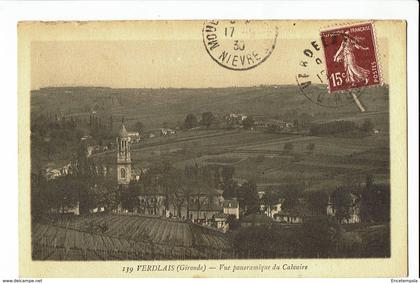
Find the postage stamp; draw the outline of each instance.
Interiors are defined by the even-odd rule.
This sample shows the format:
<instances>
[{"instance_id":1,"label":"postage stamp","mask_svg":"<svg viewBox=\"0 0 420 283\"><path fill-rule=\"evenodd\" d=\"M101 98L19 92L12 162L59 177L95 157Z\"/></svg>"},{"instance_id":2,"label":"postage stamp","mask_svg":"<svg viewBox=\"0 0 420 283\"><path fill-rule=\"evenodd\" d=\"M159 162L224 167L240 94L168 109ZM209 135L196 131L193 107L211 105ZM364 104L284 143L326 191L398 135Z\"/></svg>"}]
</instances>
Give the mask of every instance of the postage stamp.
<instances>
[{"instance_id":1,"label":"postage stamp","mask_svg":"<svg viewBox=\"0 0 420 283\"><path fill-rule=\"evenodd\" d=\"M372 86L381 85L382 83L376 48L375 37L372 23L365 23L350 26L331 29L321 31L321 40L324 48L325 62L328 81L329 92L341 91Z\"/></svg>"},{"instance_id":2,"label":"postage stamp","mask_svg":"<svg viewBox=\"0 0 420 283\"><path fill-rule=\"evenodd\" d=\"M247 20L242 21L205 21L202 32L203 36L203 42L206 50L212 59L220 65L231 70L248 70L254 68L264 62L271 54L276 46L277 34L277 29L272 25L266 24L262 21L254 22Z\"/></svg>"},{"instance_id":3,"label":"postage stamp","mask_svg":"<svg viewBox=\"0 0 420 283\"><path fill-rule=\"evenodd\" d=\"M320 106L331 108L336 108L345 106L354 103L361 112L367 111L360 99L364 91L364 88L349 89L330 93L327 82L326 65L323 58L321 45L320 41L315 38L307 42L307 44L298 52L301 54L298 61L298 72L295 77L300 93L310 101Z\"/></svg>"}]
</instances>

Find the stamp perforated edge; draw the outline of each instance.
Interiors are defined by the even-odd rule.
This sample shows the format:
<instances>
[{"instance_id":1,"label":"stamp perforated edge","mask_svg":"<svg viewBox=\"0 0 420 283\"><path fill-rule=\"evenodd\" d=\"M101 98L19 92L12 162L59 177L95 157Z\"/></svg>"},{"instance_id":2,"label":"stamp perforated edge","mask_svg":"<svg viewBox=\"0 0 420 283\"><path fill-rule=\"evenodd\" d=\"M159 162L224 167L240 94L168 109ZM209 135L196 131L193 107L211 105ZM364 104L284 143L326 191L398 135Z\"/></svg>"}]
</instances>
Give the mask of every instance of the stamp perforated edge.
<instances>
[{"instance_id":1,"label":"stamp perforated edge","mask_svg":"<svg viewBox=\"0 0 420 283\"><path fill-rule=\"evenodd\" d=\"M328 82L327 87L329 93L334 93L338 94L341 93L345 93L353 91L363 91L364 89L375 88L384 86L384 84L381 61L382 61L382 57L380 54L379 49L377 43L377 36L374 23L372 19L367 21L354 22L350 22L339 24L334 24L323 27L319 30L319 36L322 43L322 38L321 33L323 32L330 31L335 29L352 27L353 26L367 24L371 24L372 28L372 34L373 40L374 52L377 63L380 83L378 84L366 86L351 88L343 90L331 91ZM328 81L328 72L326 64L325 49L323 55L324 63L325 61L327 79Z\"/></svg>"}]
</instances>

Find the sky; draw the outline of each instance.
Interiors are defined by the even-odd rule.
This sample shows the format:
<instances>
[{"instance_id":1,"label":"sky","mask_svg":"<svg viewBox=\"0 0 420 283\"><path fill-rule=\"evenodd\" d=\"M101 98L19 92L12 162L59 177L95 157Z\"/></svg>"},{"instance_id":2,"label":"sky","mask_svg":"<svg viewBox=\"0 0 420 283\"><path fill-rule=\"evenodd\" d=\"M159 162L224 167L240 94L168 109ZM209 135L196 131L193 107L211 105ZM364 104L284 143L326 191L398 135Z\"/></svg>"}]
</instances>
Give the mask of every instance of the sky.
<instances>
[{"instance_id":1,"label":"sky","mask_svg":"<svg viewBox=\"0 0 420 283\"><path fill-rule=\"evenodd\" d=\"M295 76L303 70L299 65L300 60L304 59L303 50L311 47L310 42L319 38L319 26L295 25L291 22L285 22L280 26L274 51L266 61L252 69L244 71L232 71L219 65L211 59L204 46L202 36L202 22L150 22L132 26L122 25L105 26L90 24L80 26L76 25L61 27L47 26L47 32L38 29L39 36L34 35L31 44L31 89L53 86L100 86L118 88L175 88L186 87L191 88L268 85L279 84L296 84ZM323 56L322 52L318 52L318 56ZM120 34L122 27L124 32Z\"/></svg>"}]
</instances>

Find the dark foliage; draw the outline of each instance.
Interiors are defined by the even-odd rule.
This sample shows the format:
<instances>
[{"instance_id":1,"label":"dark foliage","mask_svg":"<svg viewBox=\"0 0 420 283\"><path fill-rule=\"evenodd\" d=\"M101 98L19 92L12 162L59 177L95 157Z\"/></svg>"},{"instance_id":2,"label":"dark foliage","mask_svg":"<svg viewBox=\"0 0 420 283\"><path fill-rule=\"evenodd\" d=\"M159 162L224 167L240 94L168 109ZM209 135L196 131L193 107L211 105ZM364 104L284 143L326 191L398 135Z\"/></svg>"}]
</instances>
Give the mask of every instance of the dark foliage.
<instances>
[{"instance_id":1,"label":"dark foliage","mask_svg":"<svg viewBox=\"0 0 420 283\"><path fill-rule=\"evenodd\" d=\"M363 136L369 133L373 127L373 123L369 120L366 121L360 126L356 123L352 121L339 120L325 123L317 124L312 124L310 127L310 134L317 136L341 136L350 137L359 136Z\"/></svg>"},{"instance_id":2,"label":"dark foliage","mask_svg":"<svg viewBox=\"0 0 420 283\"><path fill-rule=\"evenodd\" d=\"M193 114L188 114L185 119L184 123L184 127L187 129L190 129L198 126L198 122L197 117Z\"/></svg>"},{"instance_id":3,"label":"dark foliage","mask_svg":"<svg viewBox=\"0 0 420 283\"><path fill-rule=\"evenodd\" d=\"M202 125L207 127L208 128L215 122L216 118L213 114L212 112L206 112L202 113L201 123Z\"/></svg>"},{"instance_id":4,"label":"dark foliage","mask_svg":"<svg viewBox=\"0 0 420 283\"><path fill-rule=\"evenodd\" d=\"M249 116L243 120L242 124L245 129L251 129L254 125L255 121L253 117L251 116Z\"/></svg>"},{"instance_id":5,"label":"dark foliage","mask_svg":"<svg viewBox=\"0 0 420 283\"><path fill-rule=\"evenodd\" d=\"M353 204L352 196L350 191L349 190L342 187L338 187L331 195L331 199L332 205L335 210L335 216L338 221L341 221L345 219L349 219L350 217L351 210L350 210Z\"/></svg>"}]
</instances>

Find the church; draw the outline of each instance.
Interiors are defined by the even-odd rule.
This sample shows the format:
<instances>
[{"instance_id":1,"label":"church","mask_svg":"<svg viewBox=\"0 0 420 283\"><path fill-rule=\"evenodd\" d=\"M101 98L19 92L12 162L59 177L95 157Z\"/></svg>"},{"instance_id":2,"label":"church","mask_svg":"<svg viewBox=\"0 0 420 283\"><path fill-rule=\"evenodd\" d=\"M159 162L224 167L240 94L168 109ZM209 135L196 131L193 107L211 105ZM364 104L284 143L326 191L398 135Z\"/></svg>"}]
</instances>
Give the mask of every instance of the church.
<instances>
[{"instance_id":1,"label":"church","mask_svg":"<svg viewBox=\"0 0 420 283\"><path fill-rule=\"evenodd\" d=\"M136 167L132 160L130 134L127 130L123 121L118 132L114 149L105 154L93 154L87 157L89 163L96 174L104 176L110 183L114 184L121 190L137 187L138 197L138 202L136 206L131 208L134 212L145 215L176 217L183 219L188 219L195 221L207 222L215 217L214 216L223 212L223 200L222 191L213 189L207 191L195 187L190 189L189 195L187 197L182 190L172 192L168 192L159 182L145 186L141 186L141 182L137 183L148 170L148 168L144 168ZM121 206L118 211L128 211ZM155 182L160 177L155 177Z\"/></svg>"},{"instance_id":2,"label":"church","mask_svg":"<svg viewBox=\"0 0 420 283\"><path fill-rule=\"evenodd\" d=\"M119 186L129 185L132 177L132 165L130 149L130 145L129 136L124 124L123 122L119 131L118 137L116 139L117 152L116 167L117 182Z\"/></svg>"},{"instance_id":3,"label":"church","mask_svg":"<svg viewBox=\"0 0 420 283\"><path fill-rule=\"evenodd\" d=\"M82 140L82 150L76 159L71 162L71 169L75 168L78 171L85 172L89 171L95 175L102 175L111 183L115 184L120 188L128 187L128 186L132 180L138 180L140 176L145 170L134 167L131 156L131 149L130 132L128 132L123 122L118 132L116 139L116 143L113 147L115 150L110 151L110 149L97 153L89 153L89 140ZM72 169L68 174L71 174Z\"/></svg>"}]
</instances>

